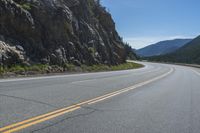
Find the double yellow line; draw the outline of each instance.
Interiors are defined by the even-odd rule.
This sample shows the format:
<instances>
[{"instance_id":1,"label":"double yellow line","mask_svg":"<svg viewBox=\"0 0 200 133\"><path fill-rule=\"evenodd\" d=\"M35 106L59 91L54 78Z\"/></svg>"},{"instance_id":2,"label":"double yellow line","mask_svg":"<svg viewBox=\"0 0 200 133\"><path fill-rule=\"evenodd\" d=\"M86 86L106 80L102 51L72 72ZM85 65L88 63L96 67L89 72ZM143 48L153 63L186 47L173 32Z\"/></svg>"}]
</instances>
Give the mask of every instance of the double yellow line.
<instances>
[{"instance_id":1,"label":"double yellow line","mask_svg":"<svg viewBox=\"0 0 200 133\"><path fill-rule=\"evenodd\" d=\"M81 106L93 104L107 99L123 93L137 88L145 85L160 79L165 77L174 71L175 70L171 68L170 71L162 75L149 80L141 83L136 84L136 85L125 88L114 92L109 93L105 95L97 97L93 99L88 100L68 107L56 110L52 112L47 113L42 115L37 116L23 121L16 123L0 128L0 132L5 133L10 133L18 131L26 128L37 124L54 118L70 112L72 112L76 110L81 108Z\"/></svg>"}]
</instances>

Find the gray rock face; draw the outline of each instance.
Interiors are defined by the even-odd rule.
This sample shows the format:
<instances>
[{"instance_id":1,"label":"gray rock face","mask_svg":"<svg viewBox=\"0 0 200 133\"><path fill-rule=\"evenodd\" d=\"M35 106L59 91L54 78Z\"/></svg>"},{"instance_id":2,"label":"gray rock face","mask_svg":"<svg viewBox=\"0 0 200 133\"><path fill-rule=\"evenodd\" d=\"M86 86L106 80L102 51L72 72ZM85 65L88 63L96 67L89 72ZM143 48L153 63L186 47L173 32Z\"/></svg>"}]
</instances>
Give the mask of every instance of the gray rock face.
<instances>
[{"instance_id":1,"label":"gray rock face","mask_svg":"<svg viewBox=\"0 0 200 133\"><path fill-rule=\"evenodd\" d=\"M107 12L93 0L0 0L0 35L6 40L12 39L13 41L5 46L9 47L13 46L16 47L14 51L24 51L26 58L23 59L19 57L20 60L32 63L45 63L61 65L65 63L86 64L96 64L100 63L113 64L111 65L122 63L125 61L126 57L124 45L115 29L115 24L112 19L111 15ZM18 63L17 61L12 63Z\"/></svg>"},{"instance_id":2,"label":"gray rock face","mask_svg":"<svg viewBox=\"0 0 200 133\"><path fill-rule=\"evenodd\" d=\"M24 63L25 57L25 52L24 52L22 47L20 45L20 50L18 45L16 46L12 46L8 43L1 41L0 42L0 64L5 65L3 64L11 65L19 63Z\"/></svg>"}]
</instances>

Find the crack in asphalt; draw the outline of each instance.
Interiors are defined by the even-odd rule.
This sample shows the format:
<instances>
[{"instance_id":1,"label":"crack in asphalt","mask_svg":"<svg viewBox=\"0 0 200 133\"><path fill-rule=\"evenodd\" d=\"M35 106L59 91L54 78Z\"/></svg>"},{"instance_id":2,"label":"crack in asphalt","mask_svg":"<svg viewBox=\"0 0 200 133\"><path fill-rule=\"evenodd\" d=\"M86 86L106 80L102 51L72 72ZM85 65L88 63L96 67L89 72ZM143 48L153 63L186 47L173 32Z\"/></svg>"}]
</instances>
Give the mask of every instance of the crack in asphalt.
<instances>
[{"instance_id":1,"label":"crack in asphalt","mask_svg":"<svg viewBox=\"0 0 200 133\"><path fill-rule=\"evenodd\" d=\"M11 98L18 99L31 102L37 103L49 106L55 108L59 108L57 106L49 104L50 103L46 103L44 102L31 99L24 98L20 97L13 96L4 94L0 94L0 96L2 96Z\"/></svg>"},{"instance_id":2,"label":"crack in asphalt","mask_svg":"<svg viewBox=\"0 0 200 133\"><path fill-rule=\"evenodd\" d=\"M86 113L82 113L68 117L62 119L58 121L51 124L48 124L48 125L38 129L31 131L31 133L34 133L39 131L44 130L51 127L55 126L66 121L67 120L80 117L84 116L88 116L95 112L99 112L114 111L121 111L123 110L118 110L106 109L102 109L91 107L86 106L82 105L84 106L79 106L83 109L90 110L92 111ZM126 127L127 128L125 125L119 124L123 127ZM118 123L114 123L112 124L119 125Z\"/></svg>"},{"instance_id":3,"label":"crack in asphalt","mask_svg":"<svg viewBox=\"0 0 200 133\"><path fill-rule=\"evenodd\" d=\"M91 110L91 111L86 113L82 113L68 117L62 119L58 121L43 127L32 131L30 132L33 133L43 130L45 130L46 129L54 126L64 122L67 120L80 117L84 116L88 116L97 111L99 110L97 109L83 107L85 109Z\"/></svg>"},{"instance_id":4,"label":"crack in asphalt","mask_svg":"<svg viewBox=\"0 0 200 133\"><path fill-rule=\"evenodd\" d=\"M62 119L58 121L51 124L48 124L48 125L38 129L31 131L31 133L33 133L41 131L46 129L57 125L66 121L67 120L80 117L84 116L88 116L92 114L93 113L98 112L113 111L117 111L115 110L109 110L105 109L107 110L92 107L84 106L79 106L83 109L90 110L92 111L86 113L82 113L68 117ZM126 125L122 124L120 124L120 126L127 128L128 128ZM119 126L119 124L119 123L114 122L112 123Z\"/></svg>"}]
</instances>

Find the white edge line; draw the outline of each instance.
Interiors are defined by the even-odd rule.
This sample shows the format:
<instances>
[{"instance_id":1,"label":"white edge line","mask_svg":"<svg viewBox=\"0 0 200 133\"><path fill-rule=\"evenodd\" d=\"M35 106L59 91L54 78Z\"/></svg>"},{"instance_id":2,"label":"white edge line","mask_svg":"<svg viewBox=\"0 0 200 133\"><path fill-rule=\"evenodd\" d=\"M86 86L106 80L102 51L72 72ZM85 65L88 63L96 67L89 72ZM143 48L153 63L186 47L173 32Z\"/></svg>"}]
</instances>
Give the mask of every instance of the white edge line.
<instances>
[{"instance_id":1,"label":"white edge line","mask_svg":"<svg viewBox=\"0 0 200 133\"><path fill-rule=\"evenodd\" d=\"M76 81L69 83L72 84L81 83L86 82L95 81L99 79L89 79L87 80ZM156 68L155 70L151 70L144 72L139 73L135 73L134 76L139 76L137 75L145 74L153 72L160 70L160 68ZM120 76L116 76L115 78L124 77L129 75L118 75ZM101 78L104 79L111 79L111 77L107 77L105 78ZM112 76L112 78L113 78L113 77Z\"/></svg>"},{"instance_id":2,"label":"white edge line","mask_svg":"<svg viewBox=\"0 0 200 133\"><path fill-rule=\"evenodd\" d=\"M149 80L145 81L141 83L139 83L135 85L125 88L121 90L119 90L118 94L117 92L110 96L108 96L104 98L94 101L88 103L89 105L92 104L102 101L106 99L108 99L117 95L127 92L131 90L133 90L137 88L141 87L148 84L163 78L167 76L173 72L174 70L174 68L170 68L170 71L167 72L159 76ZM5 132L9 132L9 130L5 130ZM14 129L16 128L11 128ZM79 106L78 108L80 108Z\"/></svg>"},{"instance_id":3,"label":"white edge line","mask_svg":"<svg viewBox=\"0 0 200 133\"><path fill-rule=\"evenodd\" d=\"M6 79L0 79L0 83L12 82L23 81L35 80L46 79L60 78L71 77L81 76L90 75L99 74L103 74L107 73L107 74L115 72L130 71L134 71L141 70L149 67L147 66L144 64L143 63L144 67L140 69L121 70L117 71L101 72L88 73L78 74L62 75L45 76L37 77L32 77L22 78Z\"/></svg>"},{"instance_id":4,"label":"white edge line","mask_svg":"<svg viewBox=\"0 0 200 133\"><path fill-rule=\"evenodd\" d=\"M198 72L195 70L191 69L194 73L200 76L200 72Z\"/></svg>"}]
</instances>

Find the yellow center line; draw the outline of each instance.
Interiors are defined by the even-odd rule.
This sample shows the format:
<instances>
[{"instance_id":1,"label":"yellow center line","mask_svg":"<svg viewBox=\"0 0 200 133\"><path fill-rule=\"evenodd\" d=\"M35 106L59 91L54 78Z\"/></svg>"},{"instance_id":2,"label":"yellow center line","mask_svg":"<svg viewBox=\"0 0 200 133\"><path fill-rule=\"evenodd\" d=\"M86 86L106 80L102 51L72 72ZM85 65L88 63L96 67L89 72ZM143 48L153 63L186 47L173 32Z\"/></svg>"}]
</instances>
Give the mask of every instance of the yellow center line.
<instances>
[{"instance_id":1,"label":"yellow center line","mask_svg":"<svg viewBox=\"0 0 200 133\"><path fill-rule=\"evenodd\" d=\"M82 102L68 107L57 110L43 115L40 115L36 117L34 117L30 119L25 120L21 122L16 123L2 128L0 128L0 132L14 127L19 126L23 124L24 124L40 119L48 116L53 115L60 112L68 110L74 108L79 107L83 105L94 101L105 97L114 94L112 93L116 93L117 92L113 92L108 94L107 94L93 99Z\"/></svg>"},{"instance_id":2,"label":"yellow center line","mask_svg":"<svg viewBox=\"0 0 200 133\"><path fill-rule=\"evenodd\" d=\"M57 110L46 114L31 118L31 119L24 120L24 121L13 124L2 128L0 128L0 132L5 130L13 128L17 126L21 126L20 125L28 123L42 118L47 117L51 115L53 115L57 113L59 113L63 111L64 111L74 108L79 107L85 104L89 104L89 103L94 101L97 100L107 97L114 94L115 93L117 93L123 90L119 90L119 91L114 92L101 96L98 97L93 99L82 102L68 107Z\"/></svg>"},{"instance_id":3,"label":"yellow center line","mask_svg":"<svg viewBox=\"0 0 200 133\"><path fill-rule=\"evenodd\" d=\"M29 127L42 122L49 120L67 113L72 112L76 110L81 108L81 106L86 105L88 105L96 103L110 98L128 91L132 90L150 83L165 77L174 71L174 69L170 69L170 71L162 75L149 80L141 83L135 84L137 85L132 86L122 89L121 89L117 91L106 94L102 96L97 97L93 99L88 100L83 102L78 103L71 106L56 110L48 113L31 118L20 122L16 123L0 128L0 132L6 133L10 133L21 130L25 128Z\"/></svg>"},{"instance_id":4,"label":"yellow center line","mask_svg":"<svg viewBox=\"0 0 200 133\"><path fill-rule=\"evenodd\" d=\"M22 129L26 128L33 125L43 122L48 120L59 116L65 114L76 110L82 108L80 107L77 107L70 109L57 114L52 115L48 117L46 117L42 119L37 120L30 123L24 124L26 125L22 125L18 127L12 129L4 132L2 133L10 133L21 130Z\"/></svg>"}]
</instances>

